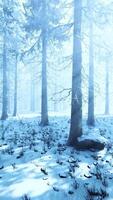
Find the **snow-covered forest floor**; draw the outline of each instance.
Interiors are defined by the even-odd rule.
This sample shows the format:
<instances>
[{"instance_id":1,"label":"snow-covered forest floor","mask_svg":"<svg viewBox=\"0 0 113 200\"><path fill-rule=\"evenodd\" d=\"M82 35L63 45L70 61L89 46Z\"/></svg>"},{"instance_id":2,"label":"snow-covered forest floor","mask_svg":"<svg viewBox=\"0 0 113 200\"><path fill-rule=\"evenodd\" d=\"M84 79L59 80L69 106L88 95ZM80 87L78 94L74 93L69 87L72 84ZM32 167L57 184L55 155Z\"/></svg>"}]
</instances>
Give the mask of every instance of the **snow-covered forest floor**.
<instances>
[{"instance_id":1,"label":"snow-covered forest floor","mask_svg":"<svg viewBox=\"0 0 113 200\"><path fill-rule=\"evenodd\" d=\"M0 132L1 136L0 143L0 199L3 200L40 200L53 200L57 199L62 200L97 200L106 199L113 200L113 117L97 117L95 128L88 128L84 119L83 125L84 133L83 138L95 138L106 143L105 149L99 152L89 151L77 151L71 147L67 147L66 144L68 137L70 124L69 117L50 117L50 125L44 128L44 127L39 126L39 117L29 118L12 118L3 123L0 123Z\"/></svg>"}]
</instances>

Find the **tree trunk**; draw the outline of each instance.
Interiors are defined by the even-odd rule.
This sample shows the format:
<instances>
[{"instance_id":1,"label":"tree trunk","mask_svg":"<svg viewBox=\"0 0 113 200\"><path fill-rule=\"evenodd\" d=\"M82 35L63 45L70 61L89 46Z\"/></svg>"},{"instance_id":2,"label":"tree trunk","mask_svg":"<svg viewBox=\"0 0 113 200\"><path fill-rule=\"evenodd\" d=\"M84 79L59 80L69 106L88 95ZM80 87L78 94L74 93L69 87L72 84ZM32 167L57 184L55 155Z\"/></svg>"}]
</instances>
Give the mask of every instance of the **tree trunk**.
<instances>
[{"instance_id":1,"label":"tree trunk","mask_svg":"<svg viewBox=\"0 0 113 200\"><path fill-rule=\"evenodd\" d=\"M34 81L35 83L34 78L34 74L35 73L31 72L31 93L30 97L31 95L30 100L30 108L31 112L35 112L35 85Z\"/></svg>"},{"instance_id":2,"label":"tree trunk","mask_svg":"<svg viewBox=\"0 0 113 200\"><path fill-rule=\"evenodd\" d=\"M105 65L106 69L106 74L105 87L105 115L108 115L109 113L109 69L108 62L106 62L106 67Z\"/></svg>"},{"instance_id":3,"label":"tree trunk","mask_svg":"<svg viewBox=\"0 0 113 200\"><path fill-rule=\"evenodd\" d=\"M6 34L4 31L4 38L3 53L3 87L2 102L2 113L1 120L6 120L8 116L8 84L7 69L7 64L6 49Z\"/></svg>"},{"instance_id":4,"label":"tree trunk","mask_svg":"<svg viewBox=\"0 0 113 200\"><path fill-rule=\"evenodd\" d=\"M94 57L93 46L93 17L92 13L93 9L92 5L92 1L88 0L88 6L90 19L89 20L89 81L88 96L88 117L87 124L90 126L94 126L95 122L94 115L94 59L93 55Z\"/></svg>"},{"instance_id":5,"label":"tree trunk","mask_svg":"<svg viewBox=\"0 0 113 200\"><path fill-rule=\"evenodd\" d=\"M69 137L68 142L69 145L74 146L78 137L80 137L82 134L82 100L81 81L81 73L82 65L81 46L81 25L82 7L82 1L80 0L74 0L74 22L73 41L73 62L72 81L72 94L71 113L71 122L70 133Z\"/></svg>"},{"instance_id":6,"label":"tree trunk","mask_svg":"<svg viewBox=\"0 0 113 200\"><path fill-rule=\"evenodd\" d=\"M48 107L47 92L47 34L46 19L46 4L45 0L43 0L43 20L42 35L42 96L41 111L41 125L45 126L48 125Z\"/></svg>"},{"instance_id":7,"label":"tree trunk","mask_svg":"<svg viewBox=\"0 0 113 200\"><path fill-rule=\"evenodd\" d=\"M17 68L18 60L18 56L16 53L16 57L15 68L15 73L14 74L15 76L14 85L15 83L14 88L14 109L13 116L16 116L17 112Z\"/></svg>"}]
</instances>

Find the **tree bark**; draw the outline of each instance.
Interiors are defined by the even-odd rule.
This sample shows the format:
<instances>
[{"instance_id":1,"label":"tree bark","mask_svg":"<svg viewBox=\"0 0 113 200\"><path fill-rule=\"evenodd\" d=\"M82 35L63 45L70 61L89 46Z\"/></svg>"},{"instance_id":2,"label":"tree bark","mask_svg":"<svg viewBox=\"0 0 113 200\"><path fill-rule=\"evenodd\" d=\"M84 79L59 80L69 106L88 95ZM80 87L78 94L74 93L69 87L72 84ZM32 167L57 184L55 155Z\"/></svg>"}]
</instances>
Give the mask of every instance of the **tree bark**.
<instances>
[{"instance_id":1,"label":"tree bark","mask_svg":"<svg viewBox=\"0 0 113 200\"><path fill-rule=\"evenodd\" d=\"M13 116L16 116L17 114L17 68L18 60L18 56L16 53L16 58L15 67L15 71L14 76L15 74L14 87L14 107Z\"/></svg>"},{"instance_id":2,"label":"tree bark","mask_svg":"<svg viewBox=\"0 0 113 200\"><path fill-rule=\"evenodd\" d=\"M95 122L94 115L94 54L93 39L93 12L92 1L88 0L88 6L90 19L89 20L89 80L88 95L88 117L87 124L90 126L94 126Z\"/></svg>"},{"instance_id":3,"label":"tree bark","mask_svg":"<svg viewBox=\"0 0 113 200\"><path fill-rule=\"evenodd\" d=\"M41 125L45 126L48 125L48 107L47 92L47 34L46 19L46 4L45 0L43 0L43 19L42 34L42 95L41 110Z\"/></svg>"},{"instance_id":4,"label":"tree bark","mask_svg":"<svg viewBox=\"0 0 113 200\"><path fill-rule=\"evenodd\" d=\"M2 102L2 113L1 120L6 120L8 116L8 84L7 69L7 63L6 48L6 33L4 30L4 37L3 52L3 87Z\"/></svg>"},{"instance_id":5,"label":"tree bark","mask_svg":"<svg viewBox=\"0 0 113 200\"><path fill-rule=\"evenodd\" d=\"M30 88L31 86L30 90L31 88L30 102L30 110L31 112L35 112L35 79L34 74L35 76L34 69L32 69L31 74L31 81Z\"/></svg>"},{"instance_id":6,"label":"tree bark","mask_svg":"<svg viewBox=\"0 0 113 200\"><path fill-rule=\"evenodd\" d=\"M73 40L73 60L72 79L72 94L71 113L71 121L70 132L68 142L69 145L74 146L75 143L78 137L80 137L82 134L82 100L81 81L81 73L82 65L81 46L81 26L82 8L82 1L80 0L74 0L74 21Z\"/></svg>"}]
</instances>

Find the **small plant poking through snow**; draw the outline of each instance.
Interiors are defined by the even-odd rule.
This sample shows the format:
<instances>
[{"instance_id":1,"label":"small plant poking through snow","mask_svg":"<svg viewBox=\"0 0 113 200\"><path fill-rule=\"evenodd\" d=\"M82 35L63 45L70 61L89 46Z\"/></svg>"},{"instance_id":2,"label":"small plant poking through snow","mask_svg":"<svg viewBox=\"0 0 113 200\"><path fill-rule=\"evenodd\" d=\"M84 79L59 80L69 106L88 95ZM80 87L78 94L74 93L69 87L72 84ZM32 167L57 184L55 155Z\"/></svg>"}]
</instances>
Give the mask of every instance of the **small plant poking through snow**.
<instances>
[{"instance_id":1,"label":"small plant poking through snow","mask_svg":"<svg viewBox=\"0 0 113 200\"><path fill-rule=\"evenodd\" d=\"M14 144L17 145L18 138L17 133L18 132L14 132Z\"/></svg>"},{"instance_id":2,"label":"small plant poking through snow","mask_svg":"<svg viewBox=\"0 0 113 200\"><path fill-rule=\"evenodd\" d=\"M43 151L46 153L48 149L50 149L52 146L54 140L53 137L53 132L52 128L43 128L42 131L42 135L43 147Z\"/></svg>"},{"instance_id":3,"label":"small plant poking through snow","mask_svg":"<svg viewBox=\"0 0 113 200\"><path fill-rule=\"evenodd\" d=\"M33 149L31 148L35 146L35 139L36 133L34 129L31 131L31 133L30 146L30 147L28 148Z\"/></svg>"},{"instance_id":4,"label":"small plant poking through snow","mask_svg":"<svg viewBox=\"0 0 113 200\"><path fill-rule=\"evenodd\" d=\"M31 198L27 196L29 195L25 194L22 198L22 200L31 200Z\"/></svg>"},{"instance_id":5,"label":"small plant poking through snow","mask_svg":"<svg viewBox=\"0 0 113 200\"><path fill-rule=\"evenodd\" d=\"M20 152L19 151L19 155L15 158L19 159L24 156L24 149L22 148Z\"/></svg>"},{"instance_id":6,"label":"small plant poking through snow","mask_svg":"<svg viewBox=\"0 0 113 200\"><path fill-rule=\"evenodd\" d=\"M101 181L103 180L103 175L101 171L102 166L97 163L96 164L95 166L94 164L95 168L94 170L93 168L93 172L90 173L96 177L96 179L97 179Z\"/></svg>"},{"instance_id":7,"label":"small plant poking through snow","mask_svg":"<svg viewBox=\"0 0 113 200\"><path fill-rule=\"evenodd\" d=\"M99 189L95 188L95 186L91 187L88 187L87 190L89 197L89 199L93 197L98 197L98 199L103 199L109 196L108 195L108 194L105 189L101 188Z\"/></svg>"}]
</instances>

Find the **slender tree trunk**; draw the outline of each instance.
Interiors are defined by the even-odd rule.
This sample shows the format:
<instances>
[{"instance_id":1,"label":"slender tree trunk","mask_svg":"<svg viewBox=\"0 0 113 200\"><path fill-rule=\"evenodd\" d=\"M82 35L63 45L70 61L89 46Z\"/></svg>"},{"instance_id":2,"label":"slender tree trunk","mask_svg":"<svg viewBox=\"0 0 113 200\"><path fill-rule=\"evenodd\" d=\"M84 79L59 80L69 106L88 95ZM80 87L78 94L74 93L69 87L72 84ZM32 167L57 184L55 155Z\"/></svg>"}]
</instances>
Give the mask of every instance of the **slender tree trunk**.
<instances>
[{"instance_id":1,"label":"slender tree trunk","mask_svg":"<svg viewBox=\"0 0 113 200\"><path fill-rule=\"evenodd\" d=\"M87 124L90 126L94 126L95 122L94 115L94 56L93 58L94 54L93 39L93 12L92 1L90 0L88 0L88 6L90 19L89 20L89 81L88 96L88 117Z\"/></svg>"},{"instance_id":2,"label":"slender tree trunk","mask_svg":"<svg viewBox=\"0 0 113 200\"><path fill-rule=\"evenodd\" d=\"M54 96L54 101L53 103L54 113L58 112L57 111L57 101L56 97L57 89L57 75L56 70L55 68L55 73L54 82L55 80L54 87L54 91L55 95Z\"/></svg>"},{"instance_id":3,"label":"slender tree trunk","mask_svg":"<svg viewBox=\"0 0 113 200\"><path fill-rule=\"evenodd\" d=\"M30 102L30 108L31 112L35 112L35 87L34 78L34 74L35 73L31 72L31 95L30 99L31 97Z\"/></svg>"},{"instance_id":4,"label":"slender tree trunk","mask_svg":"<svg viewBox=\"0 0 113 200\"><path fill-rule=\"evenodd\" d=\"M42 35L42 96L41 111L41 125L45 126L48 125L48 107L47 92L47 34L46 19L46 2L47 1L43 0L43 20Z\"/></svg>"},{"instance_id":5,"label":"slender tree trunk","mask_svg":"<svg viewBox=\"0 0 113 200\"><path fill-rule=\"evenodd\" d=\"M3 53L3 87L2 102L2 113L1 120L6 120L8 116L8 84L7 69L7 64L6 49L6 32L4 32L4 38Z\"/></svg>"},{"instance_id":6,"label":"slender tree trunk","mask_svg":"<svg viewBox=\"0 0 113 200\"><path fill-rule=\"evenodd\" d=\"M17 68L18 60L18 56L16 53L16 57L15 68L15 73L14 74L15 76L14 85L15 83L14 88L14 107L13 116L16 116L17 114Z\"/></svg>"},{"instance_id":7,"label":"slender tree trunk","mask_svg":"<svg viewBox=\"0 0 113 200\"><path fill-rule=\"evenodd\" d=\"M68 144L72 146L76 143L78 136L79 138L82 134L82 100L81 81L81 73L82 65L81 46L81 25L82 7L82 1L80 0L74 0L74 23L73 42L73 62L72 81L72 94L71 113L71 122L70 133L68 141Z\"/></svg>"},{"instance_id":8,"label":"slender tree trunk","mask_svg":"<svg viewBox=\"0 0 113 200\"><path fill-rule=\"evenodd\" d=\"M109 69L108 62L106 62L106 67L105 65L106 69L106 74L105 87L105 115L108 115L109 113Z\"/></svg>"}]
</instances>

